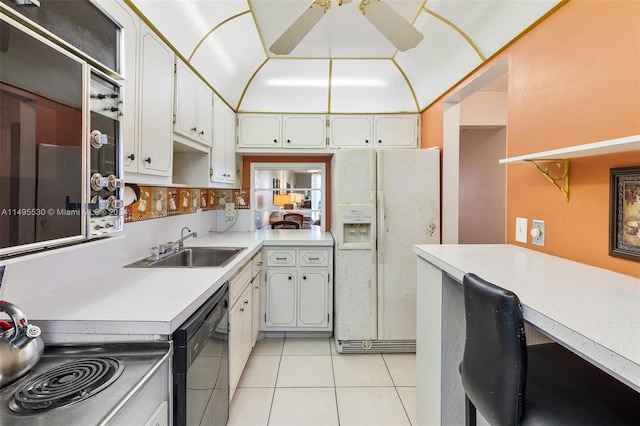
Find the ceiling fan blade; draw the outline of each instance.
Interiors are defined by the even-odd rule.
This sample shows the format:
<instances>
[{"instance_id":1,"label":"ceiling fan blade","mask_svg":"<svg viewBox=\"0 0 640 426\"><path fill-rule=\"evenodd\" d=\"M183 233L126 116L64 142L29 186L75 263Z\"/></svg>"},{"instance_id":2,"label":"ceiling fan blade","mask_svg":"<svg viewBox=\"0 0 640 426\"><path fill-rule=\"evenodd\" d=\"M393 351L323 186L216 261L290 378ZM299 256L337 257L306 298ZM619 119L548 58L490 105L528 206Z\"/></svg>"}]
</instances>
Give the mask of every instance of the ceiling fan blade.
<instances>
[{"instance_id":1,"label":"ceiling fan blade","mask_svg":"<svg viewBox=\"0 0 640 426\"><path fill-rule=\"evenodd\" d=\"M406 51L416 46L425 37L388 4L382 0L360 0L360 9L364 16L400 51Z\"/></svg>"},{"instance_id":2,"label":"ceiling fan blade","mask_svg":"<svg viewBox=\"0 0 640 426\"><path fill-rule=\"evenodd\" d=\"M314 0L309 6L269 48L271 52L277 55L285 55L290 53L319 21L330 7L330 0Z\"/></svg>"}]
</instances>

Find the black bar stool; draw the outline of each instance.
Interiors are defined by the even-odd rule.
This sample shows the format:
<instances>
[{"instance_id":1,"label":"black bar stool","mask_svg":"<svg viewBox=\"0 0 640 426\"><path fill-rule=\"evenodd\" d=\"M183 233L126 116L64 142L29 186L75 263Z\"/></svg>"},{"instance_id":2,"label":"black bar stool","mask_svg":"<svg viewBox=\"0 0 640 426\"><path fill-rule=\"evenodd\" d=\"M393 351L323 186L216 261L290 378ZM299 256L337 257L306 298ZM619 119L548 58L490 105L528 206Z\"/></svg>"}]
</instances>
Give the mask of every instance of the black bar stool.
<instances>
[{"instance_id":1,"label":"black bar stool","mask_svg":"<svg viewBox=\"0 0 640 426\"><path fill-rule=\"evenodd\" d=\"M556 343L527 346L521 305L517 295L469 273L464 276L463 285L466 319L466 337L463 358L460 369L466 402L467 425L475 425L475 409L493 426L511 425L594 425L603 426L626 425L640 425L640 394L583 359Z\"/></svg>"}]
</instances>

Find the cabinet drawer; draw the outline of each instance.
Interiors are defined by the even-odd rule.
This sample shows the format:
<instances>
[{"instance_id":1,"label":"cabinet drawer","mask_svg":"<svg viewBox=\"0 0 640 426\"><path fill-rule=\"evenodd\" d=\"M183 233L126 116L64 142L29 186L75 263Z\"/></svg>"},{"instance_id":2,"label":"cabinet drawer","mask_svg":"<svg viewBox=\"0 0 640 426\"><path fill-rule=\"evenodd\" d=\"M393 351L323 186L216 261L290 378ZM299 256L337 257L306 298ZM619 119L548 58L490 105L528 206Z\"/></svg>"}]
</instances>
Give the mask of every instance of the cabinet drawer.
<instances>
[{"instance_id":1,"label":"cabinet drawer","mask_svg":"<svg viewBox=\"0 0 640 426\"><path fill-rule=\"evenodd\" d=\"M235 303L240 298L245 287L250 283L252 275L251 274L252 269L251 266L251 262L247 261L240 269L229 281L229 306L233 306Z\"/></svg>"},{"instance_id":2,"label":"cabinet drawer","mask_svg":"<svg viewBox=\"0 0 640 426\"><path fill-rule=\"evenodd\" d=\"M284 249L282 250L267 250L267 266L296 266L295 249Z\"/></svg>"},{"instance_id":3,"label":"cabinet drawer","mask_svg":"<svg viewBox=\"0 0 640 426\"><path fill-rule=\"evenodd\" d=\"M252 272L251 276L254 277L260 272L262 265L262 252L260 251L253 257L251 262L252 264Z\"/></svg>"},{"instance_id":4,"label":"cabinet drawer","mask_svg":"<svg viewBox=\"0 0 640 426\"><path fill-rule=\"evenodd\" d=\"M299 266L329 266L329 253L327 250L309 249L300 249L299 254Z\"/></svg>"}]
</instances>

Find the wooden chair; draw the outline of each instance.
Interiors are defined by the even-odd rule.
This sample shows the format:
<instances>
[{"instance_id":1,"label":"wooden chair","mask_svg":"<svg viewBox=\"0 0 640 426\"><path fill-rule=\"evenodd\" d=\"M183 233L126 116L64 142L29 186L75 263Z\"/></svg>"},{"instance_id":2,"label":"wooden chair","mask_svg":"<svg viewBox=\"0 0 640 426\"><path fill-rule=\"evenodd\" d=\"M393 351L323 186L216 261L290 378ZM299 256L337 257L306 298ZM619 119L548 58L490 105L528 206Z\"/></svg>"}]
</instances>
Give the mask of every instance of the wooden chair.
<instances>
[{"instance_id":1,"label":"wooden chair","mask_svg":"<svg viewBox=\"0 0 640 426\"><path fill-rule=\"evenodd\" d=\"M297 213L287 213L283 215L283 220L285 220L297 222L301 225L299 226L302 227L304 219L304 215Z\"/></svg>"},{"instance_id":2,"label":"wooden chair","mask_svg":"<svg viewBox=\"0 0 640 426\"><path fill-rule=\"evenodd\" d=\"M468 272L463 279L463 288L466 318L466 339L460 371L466 398L466 425L475 425L476 408L491 425L640 425L640 394L593 365L556 343L527 346L521 304L515 293L492 284Z\"/></svg>"},{"instance_id":3,"label":"wooden chair","mask_svg":"<svg viewBox=\"0 0 640 426\"><path fill-rule=\"evenodd\" d=\"M277 221L272 223L271 226L272 229L299 229L301 228L301 224L297 222L285 220L281 220L283 221Z\"/></svg>"}]
</instances>

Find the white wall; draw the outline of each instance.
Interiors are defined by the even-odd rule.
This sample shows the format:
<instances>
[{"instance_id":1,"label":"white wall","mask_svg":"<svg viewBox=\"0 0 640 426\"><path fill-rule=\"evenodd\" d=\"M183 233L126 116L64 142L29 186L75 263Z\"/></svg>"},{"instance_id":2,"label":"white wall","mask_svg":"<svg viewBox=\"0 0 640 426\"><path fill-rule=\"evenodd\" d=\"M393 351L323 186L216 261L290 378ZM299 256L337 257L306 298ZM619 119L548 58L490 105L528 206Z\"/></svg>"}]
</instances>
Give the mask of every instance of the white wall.
<instances>
[{"instance_id":1,"label":"white wall","mask_svg":"<svg viewBox=\"0 0 640 426\"><path fill-rule=\"evenodd\" d=\"M223 211L216 210L193 214L180 215L125 224L124 229L124 237L116 237L60 249L1 262L7 266L3 283L0 289L0 297L19 306L26 301L33 300L73 284L101 274L108 274L110 269L121 267L149 255L149 247L179 239L181 234L181 230L185 225L200 236L208 235L210 231L220 231L229 226L231 221L227 222ZM249 231L249 210L239 212L239 218L230 230L237 231Z\"/></svg>"}]
</instances>

